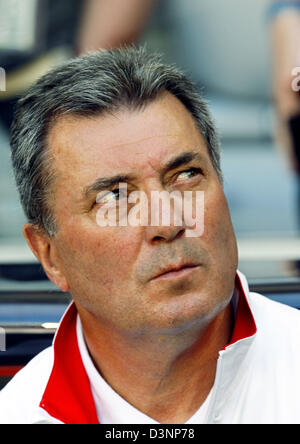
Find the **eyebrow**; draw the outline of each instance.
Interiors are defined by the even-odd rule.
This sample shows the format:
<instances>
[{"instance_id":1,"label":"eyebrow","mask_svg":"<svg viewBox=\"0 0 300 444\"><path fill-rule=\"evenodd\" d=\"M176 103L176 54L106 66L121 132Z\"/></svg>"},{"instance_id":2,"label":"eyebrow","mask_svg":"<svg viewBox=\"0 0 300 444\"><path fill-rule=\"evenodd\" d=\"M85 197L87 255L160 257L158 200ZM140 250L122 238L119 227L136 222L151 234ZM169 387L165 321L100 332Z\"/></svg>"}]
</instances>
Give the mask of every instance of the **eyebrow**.
<instances>
[{"instance_id":1,"label":"eyebrow","mask_svg":"<svg viewBox=\"0 0 300 444\"><path fill-rule=\"evenodd\" d=\"M121 175L116 175L111 177L105 178L99 178L92 184L84 188L83 193L84 198L87 199L96 192L98 192L112 188L116 185L120 183L132 181L137 177L131 174L123 174ZM199 160L205 162L204 156L200 154L202 153L191 151L193 152L184 152L170 159L163 168L160 173L161 178L169 171L175 169L179 167L187 164L194 160Z\"/></svg>"},{"instance_id":2,"label":"eyebrow","mask_svg":"<svg viewBox=\"0 0 300 444\"><path fill-rule=\"evenodd\" d=\"M84 198L88 198L88 197L96 192L99 192L113 187L121 182L127 182L134 179L136 177L132 175L117 175L107 178L99 178L91 185L86 187L83 192Z\"/></svg>"},{"instance_id":3,"label":"eyebrow","mask_svg":"<svg viewBox=\"0 0 300 444\"><path fill-rule=\"evenodd\" d=\"M202 162L206 162L204 157L201 153L192 151L190 152L184 152L178 155L171 158L163 168L161 173L161 177L165 175L168 171L175 169L179 167L187 164L194 160L197 160Z\"/></svg>"}]
</instances>

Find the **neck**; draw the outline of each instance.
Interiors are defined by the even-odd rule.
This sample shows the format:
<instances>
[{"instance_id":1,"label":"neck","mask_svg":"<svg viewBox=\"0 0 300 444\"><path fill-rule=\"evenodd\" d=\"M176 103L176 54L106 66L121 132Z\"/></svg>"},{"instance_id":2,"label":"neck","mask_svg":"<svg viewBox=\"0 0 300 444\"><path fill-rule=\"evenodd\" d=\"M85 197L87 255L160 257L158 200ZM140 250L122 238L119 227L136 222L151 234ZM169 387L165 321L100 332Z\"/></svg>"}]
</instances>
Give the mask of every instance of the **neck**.
<instances>
[{"instance_id":1,"label":"neck","mask_svg":"<svg viewBox=\"0 0 300 444\"><path fill-rule=\"evenodd\" d=\"M156 335L151 337L139 339L129 339L102 326L86 312L79 312L88 349L95 365L108 384L121 396L135 407L160 423L184 423L196 412L205 400L214 383L219 350L228 343L231 335L232 317L231 303L212 321L200 330L165 336Z\"/></svg>"}]
</instances>

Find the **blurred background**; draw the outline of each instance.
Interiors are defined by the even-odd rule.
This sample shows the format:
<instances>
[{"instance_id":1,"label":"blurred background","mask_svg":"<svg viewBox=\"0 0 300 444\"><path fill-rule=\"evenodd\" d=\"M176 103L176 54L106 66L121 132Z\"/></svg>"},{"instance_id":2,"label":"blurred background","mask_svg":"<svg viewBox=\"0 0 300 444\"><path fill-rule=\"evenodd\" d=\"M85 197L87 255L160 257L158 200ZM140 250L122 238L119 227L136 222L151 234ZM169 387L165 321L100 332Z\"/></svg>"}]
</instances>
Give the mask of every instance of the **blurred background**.
<instances>
[{"instance_id":1,"label":"blurred background","mask_svg":"<svg viewBox=\"0 0 300 444\"><path fill-rule=\"evenodd\" d=\"M300 243L299 190L299 170L297 158L297 120L300 108L300 95L292 89L292 82L297 83L291 72L292 68L300 66L300 1L251 0L0 0L0 66L5 75L0 82L0 288L2 292L52 289L28 248L22 234L22 226L25 221L16 190L10 161L9 132L15 102L34 80L62 61L94 49L115 47L130 43L147 44L149 49L161 52L167 62L175 63L190 75L209 102L222 142L222 162L225 179L225 188L239 245L241 271L245 272L252 283L287 281L295 283L299 276Z\"/></svg>"}]
</instances>

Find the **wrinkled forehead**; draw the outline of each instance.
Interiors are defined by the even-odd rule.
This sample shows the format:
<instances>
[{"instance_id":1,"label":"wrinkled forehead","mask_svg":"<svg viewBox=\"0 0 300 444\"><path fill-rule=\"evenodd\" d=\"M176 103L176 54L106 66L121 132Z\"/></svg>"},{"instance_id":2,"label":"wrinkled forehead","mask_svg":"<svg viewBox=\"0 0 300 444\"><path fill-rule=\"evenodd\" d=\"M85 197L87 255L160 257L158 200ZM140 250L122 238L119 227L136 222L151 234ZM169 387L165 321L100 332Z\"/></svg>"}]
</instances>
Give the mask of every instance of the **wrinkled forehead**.
<instances>
[{"instance_id":1,"label":"wrinkled forehead","mask_svg":"<svg viewBox=\"0 0 300 444\"><path fill-rule=\"evenodd\" d=\"M114 113L88 117L69 115L59 117L49 132L48 143L54 161L59 173L65 176L66 170L78 174L84 174L87 170L100 169L103 174L119 173L121 169L129 170L139 168L145 168L147 164L157 169L166 161L175 154L184 150L197 149L201 151L203 155L209 157L205 142L193 118L179 100L169 94L162 99L157 100L142 110L133 110L124 109Z\"/></svg>"}]
</instances>

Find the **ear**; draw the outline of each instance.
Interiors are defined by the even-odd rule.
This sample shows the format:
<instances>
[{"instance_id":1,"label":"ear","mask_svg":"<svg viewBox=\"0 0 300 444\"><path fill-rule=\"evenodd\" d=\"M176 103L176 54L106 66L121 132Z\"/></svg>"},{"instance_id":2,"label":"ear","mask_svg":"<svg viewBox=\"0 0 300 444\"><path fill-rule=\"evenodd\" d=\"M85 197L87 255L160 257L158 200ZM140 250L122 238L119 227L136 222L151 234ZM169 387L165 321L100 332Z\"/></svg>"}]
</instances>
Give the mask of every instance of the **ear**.
<instances>
[{"instance_id":1,"label":"ear","mask_svg":"<svg viewBox=\"0 0 300 444\"><path fill-rule=\"evenodd\" d=\"M64 275L60 265L59 255L58 254L57 249L52 239L46 234L44 230L31 224L26 224L23 228L23 233L26 240L29 246L34 254L43 266L44 270L50 281L60 288L64 292L69 291L69 285L65 276Z\"/></svg>"}]
</instances>

